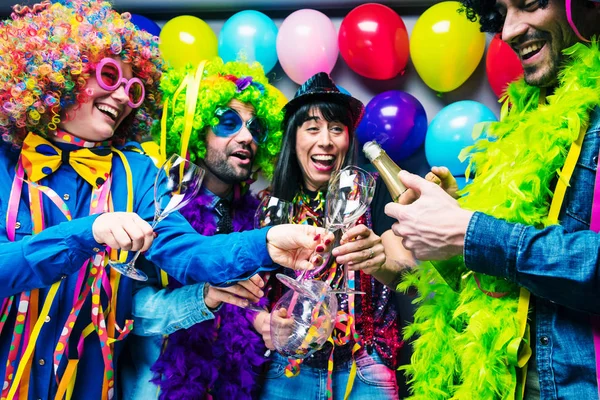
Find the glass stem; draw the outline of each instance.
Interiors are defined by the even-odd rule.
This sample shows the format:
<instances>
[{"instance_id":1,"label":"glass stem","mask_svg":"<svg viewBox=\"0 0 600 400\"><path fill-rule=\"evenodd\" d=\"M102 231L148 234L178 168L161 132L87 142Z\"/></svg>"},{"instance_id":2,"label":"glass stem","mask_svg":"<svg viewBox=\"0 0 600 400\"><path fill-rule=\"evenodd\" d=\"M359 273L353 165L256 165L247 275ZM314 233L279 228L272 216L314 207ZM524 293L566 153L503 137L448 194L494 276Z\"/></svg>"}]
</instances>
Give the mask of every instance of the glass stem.
<instances>
[{"instance_id":1,"label":"glass stem","mask_svg":"<svg viewBox=\"0 0 600 400\"><path fill-rule=\"evenodd\" d=\"M343 289L346 293L349 289L348 281L349 273L348 266L346 262L344 265L343 263ZM350 226L346 227L345 225L343 228L342 226L342 236L349 228L350 230ZM355 224L353 223L350 225L352 226Z\"/></svg>"},{"instance_id":2,"label":"glass stem","mask_svg":"<svg viewBox=\"0 0 600 400\"><path fill-rule=\"evenodd\" d=\"M141 253L141 251L137 251L134 256L128 263L129 266L133 268L137 259L138 259ZM156 213L153 222L151 226L152 230L153 230L161 219Z\"/></svg>"},{"instance_id":3,"label":"glass stem","mask_svg":"<svg viewBox=\"0 0 600 400\"><path fill-rule=\"evenodd\" d=\"M141 253L141 251L137 251L133 258L128 262L128 264L130 267L134 267L135 263L137 259Z\"/></svg>"},{"instance_id":4,"label":"glass stem","mask_svg":"<svg viewBox=\"0 0 600 400\"><path fill-rule=\"evenodd\" d=\"M349 286L349 271L348 266L349 265L345 264L343 265L344 275L343 280L344 278L343 288L346 292L347 291L350 289Z\"/></svg>"}]
</instances>

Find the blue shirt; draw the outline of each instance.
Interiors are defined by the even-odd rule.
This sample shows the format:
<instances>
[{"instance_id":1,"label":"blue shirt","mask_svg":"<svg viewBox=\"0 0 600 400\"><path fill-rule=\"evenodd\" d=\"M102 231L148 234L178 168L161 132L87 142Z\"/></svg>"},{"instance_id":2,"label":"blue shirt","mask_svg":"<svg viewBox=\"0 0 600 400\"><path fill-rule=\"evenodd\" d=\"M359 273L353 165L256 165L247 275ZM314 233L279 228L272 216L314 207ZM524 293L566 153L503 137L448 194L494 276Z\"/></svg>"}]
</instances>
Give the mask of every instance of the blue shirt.
<instances>
[{"instance_id":1,"label":"blue shirt","mask_svg":"<svg viewBox=\"0 0 600 400\"><path fill-rule=\"evenodd\" d=\"M508 279L528 289L535 297L532 302L536 314L533 327L535 352L541 399L592 399L598 396L596 377L593 337L589 313L600 314L600 235L589 230L595 178L600 146L600 108L596 108L591 117L590 127L584 138L580 156L572 177L560 215L560 225L539 229L528 225L510 223L476 212L471 219L465 238L464 258L467 267L475 271Z\"/></svg>"},{"instance_id":2,"label":"blue shirt","mask_svg":"<svg viewBox=\"0 0 600 400\"><path fill-rule=\"evenodd\" d=\"M53 174L42 180L41 184L53 188L69 207L74 219L68 223L64 216L48 199L44 198L45 221L48 228L35 236L31 236L32 226L29 210L28 191L25 183L19 207L17 237L15 242L9 242L6 233L6 221L7 205L18 155L3 143L0 147L0 255L0 304L4 298L28 290L40 288L40 310L51 283L62 280L61 286L38 339L33 357L29 395L32 399L53 398L57 388L52 365L53 351L70 310L77 280L77 272L85 260L101 250L101 246L93 239L92 225L97 216L88 216L91 188L69 165L63 165ZM270 269L272 262L266 248L266 229L206 238L196 233L180 214L173 213L158 224L155 230L158 235L145 255L153 263L160 266L182 283L209 282L216 285L231 284L235 278L241 279L249 277L260 271ZM103 366L98 337L93 333L85 340L85 349L80 359L73 398L100 399ZM153 187L157 169L148 157L128 151L126 156L133 173L134 211L151 223L154 214ZM113 179L112 192L115 211L126 211L127 189L124 166L116 155L113 159ZM126 318L131 318L132 280L123 277L120 281L116 322L122 326ZM14 307L0 336L0 376L3 377L16 313ZM90 321L89 298L73 331L71 345L76 345L80 332ZM123 343L116 343L114 364L116 368ZM70 145L59 145L67 150Z\"/></svg>"},{"instance_id":3,"label":"blue shirt","mask_svg":"<svg viewBox=\"0 0 600 400\"><path fill-rule=\"evenodd\" d=\"M122 398L128 400L146 400L157 398L159 391L158 387L149 381L155 376L150 369L159 357L161 352L164 336L181 329L187 329L196 324L214 318L214 314L206 305L204 301L204 289L205 283L199 283L178 288L161 288L158 270L153 265L144 264L144 271L149 277L148 281L135 283L133 302L134 330L128 341L125 353L120 365ZM220 198L202 186L200 195L209 196L211 201L206 208L213 211L210 216L216 221L218 217L214 209Z\"/></svg>"}]
</instances>

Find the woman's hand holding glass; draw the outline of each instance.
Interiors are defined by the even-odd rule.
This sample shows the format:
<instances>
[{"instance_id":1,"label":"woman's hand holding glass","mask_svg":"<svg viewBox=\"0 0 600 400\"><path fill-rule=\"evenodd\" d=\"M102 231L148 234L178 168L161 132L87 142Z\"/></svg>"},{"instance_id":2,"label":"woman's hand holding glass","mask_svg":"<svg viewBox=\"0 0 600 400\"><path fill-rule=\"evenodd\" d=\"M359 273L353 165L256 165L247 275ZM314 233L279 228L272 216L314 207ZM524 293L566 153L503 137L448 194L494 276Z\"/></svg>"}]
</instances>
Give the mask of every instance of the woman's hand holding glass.
<instances>
[{"instance_id":1,"label":"woman's hand holding glass","mask_svg":"<svg viewBox=\"0 0 600 400\"><path fill-rule=\"evenodd\" d=\"M333 250L332 253L338 263L348 266L349 270L354 271L360 270L368 274L379 271L386 262L386 256L381 238L370 229L364 225L360 224L349 229L344 233L340 241L340 245Z\"/></svg>"},{"instance_id":2,"label":"woman's hand holding glass","mask_svg":"<svg viewBox=\"0 0 600 400\"><path fill-rule=\"evenodd\" d=\"M329 233L333 234L339 230L352 226L364 213L368 208L373 197L375 184L374 178L371 174L356 166L349 166L334 174L331 178L329 182L326 199L325 222L325 228ZM309 274L306 270L300 275L296 281L285 275L281 274L277 275L278 279L287 286L297 291L306 289L299 289L303 281L327 265L328 257L322 257L322 264ZM315 253L310 259L313 260L318 259L318 254Z\"/></svg>"},{"instance_id":3,"label":"woman's hand holding glass","mask_svg":"<svg viewBox=\"0 0 600 400\"><path fill-rule=\"evenodd\" d=\"M332 333L334 320L337 313L337 301L327 282L305 278L313 275L327 265L328 257L323 257L322 262L315 271L309 274L305 271L295 280L283 274L278 274L277 278L292 290L286 293L273 308L273 313L281 309L286 309L287 317L293 319L294 323L291 334L279 332L284 327L272 317L271 330L274 338L285 338L283 342L273 341L277 351L286 356L296 358L305 358L322 347ZM374 190L374 180L371 174L357 167L351 166L343 169L332 176L329 182L326 201L325 228L328 233L327 238L323 238L324 244L331 244L331 238L334 232L354 224L367 209L372 199ZM309 259L314 260L319 258L320 254L314 253ZM316 250L324 251L325 245L319 245ZM344 287L344 292L349 291Z\"/></svg>"}]
</instances>

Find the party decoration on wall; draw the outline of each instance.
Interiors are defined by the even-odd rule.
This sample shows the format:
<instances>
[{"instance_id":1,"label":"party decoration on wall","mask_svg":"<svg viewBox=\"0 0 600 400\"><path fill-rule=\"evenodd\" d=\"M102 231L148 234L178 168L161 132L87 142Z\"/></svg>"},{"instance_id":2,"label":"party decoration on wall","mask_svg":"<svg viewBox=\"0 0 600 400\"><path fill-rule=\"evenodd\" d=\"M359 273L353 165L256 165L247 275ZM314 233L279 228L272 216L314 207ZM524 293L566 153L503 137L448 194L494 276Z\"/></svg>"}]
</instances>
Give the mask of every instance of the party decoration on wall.
<instances>
[{"instance_id":1,"label":"party decoration on wall","mask_svg":"<svg viewBox=\"0 0 600 400\"><path fill-rule=\"evenodd\" d=\"M411 58L420 77L430 88L438 92L449 92L459 87L473 74L483 55L485 46L485 35L479 29L479 23L469 21L463 13L459 13L460 3L455 1L445 1L434 5L425 11L418 19L411 34L410 43L410 50Z\"/></svg>"},{"instance_id":2,"label":"party decoration on wall","mask_svg":"<svg viewBox=\"0 0 600 400\"><path fill-rule=\"evenodd\" d=\"M376 140L394 161L398 161L410 156L423 144L427 130L427 118L425 110L421 103L411 94L401 91L392 90L377 95L367 104L364 116L357 129L357 138L361 144L371 140Z\"/></svg>"},{"instance_id":3,"label":"party decoration on wall","mask_svg":"<svg viewBox=\"0 0 600 400\"><path fill-rule=\"evenodd\" d=\"M184 67L188 62L195 66L201 61L207 59L211 59L217 56L217 37L210 27L202 20L193 16L184 15L173 18L166 23L160 33L159 49L163 58L171 67L178 68Z\"/></svg>"},{"instance_id":4,"label":"party decoration on wall","mask_svg":"<svg viewBox=\"0 0 600 400\"><path fill-rule=\"evenodd\" d=\"M434 118L428 128L425 143L425 153L428 163L432 166L446 166L454 176L463 176L469 160L462 162L458 158L461 151L474 143L473 133L474 129L482 129L481 123L497 121L496 117L490 109L479 102L467 100L453 103L443 108Z\"/></svg>"},{"instance_id":5,"label":"party decoration on wall","mask_svg":"<svg viewBox=\"0 0 600 400\"><path fill-rule=\"evenodd\" d=\"M330 73L335 65L339 53L336 30L331 20L324 14L318 11L310 9L302 9L290 14L283 22L280 27L276 42L277 54L281 65L286 74L296 83L301 84L313 75L319 72Z\"/></svg>"},{"instance_id":6,"label":"party decoration on wall","mask_svg":"<svg viewBox=\"0 0 600 400\"><path fill-rule=\"evenodd\" d=\"M135 14L131 14L131 18L130 21L137 27L141 30L144 30L155 36L159 36L161 31L160 27L157 23L152 20L141 15Z\"/></svg>"},{"instance_id":7,"label":"party decoration on wall","mask_svg":"<svg viewBox=\"0 0 600 400\"><path fill-rule=\"evenodd\" d=\"M360 75L373 79L384 80L393 78L404 71L409 58L409 43L408 34L404 23L400 16L390 8L381 4L369 3L354 8L344 19L341 24L339 34L339 45L341 55L351 69Z\"/></svg>"},{"instance_id":8,"label":"party decoration on wall","mask_svg":"<svg viewBox=\"0 0 600 400\"><path fill-rule=\"evenodd\" d=\"M250 62L259 62L267 74L277 63L277 55L276 42L278 30L273 20L266 15L260 12L252 10L247 10L236 13L225 22L219 34L218 53L224 62L240 60L241 59Z\"/></svg>"},{"instance_id":9,"label":"party decoration on wall","mask_svg":"<svg viewBox=\"0 0 600 400\"><path fill-rule=\"evenodd\" d=\"M491 41L487 49L486 64L486 71L489 83L496 96L501 97L508 84L518 79L524 72L519 58L510 45L505 42L501 39L500 35L496 35Z\"/></svg>"}]
</instances>

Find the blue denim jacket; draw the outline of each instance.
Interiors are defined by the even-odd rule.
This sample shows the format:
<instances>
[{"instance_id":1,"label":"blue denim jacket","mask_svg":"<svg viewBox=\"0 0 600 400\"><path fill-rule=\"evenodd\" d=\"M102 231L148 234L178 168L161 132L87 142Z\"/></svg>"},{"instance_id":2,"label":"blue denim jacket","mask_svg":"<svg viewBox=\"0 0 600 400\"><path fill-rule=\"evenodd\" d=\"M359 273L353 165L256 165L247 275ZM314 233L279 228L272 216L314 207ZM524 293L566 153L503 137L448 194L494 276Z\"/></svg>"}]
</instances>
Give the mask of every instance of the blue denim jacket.
<instances>
[{"instance_id":1,"label":"blue denim jacket","mask_svg":"<svg viewBox=\"0 0 600 400\"><path fill-rule=\"evenodd\" d=\"M593 111L589 128L584 139L580 156L570 183L560 216L560 225L539 229L529 226L505 222L478 212L473 215L466 233L464 255L466 266L475 271L506 278L526 288L535 296L531 303L535 311L535 322L532 327L535 334L531 344L535 346L535 352L541 399L595 399L598 395L596 378L594 345L589 313L600 314L600 235L589 230L595 177L600 146L600 107Z\"/></svg>"}]
</instances>

